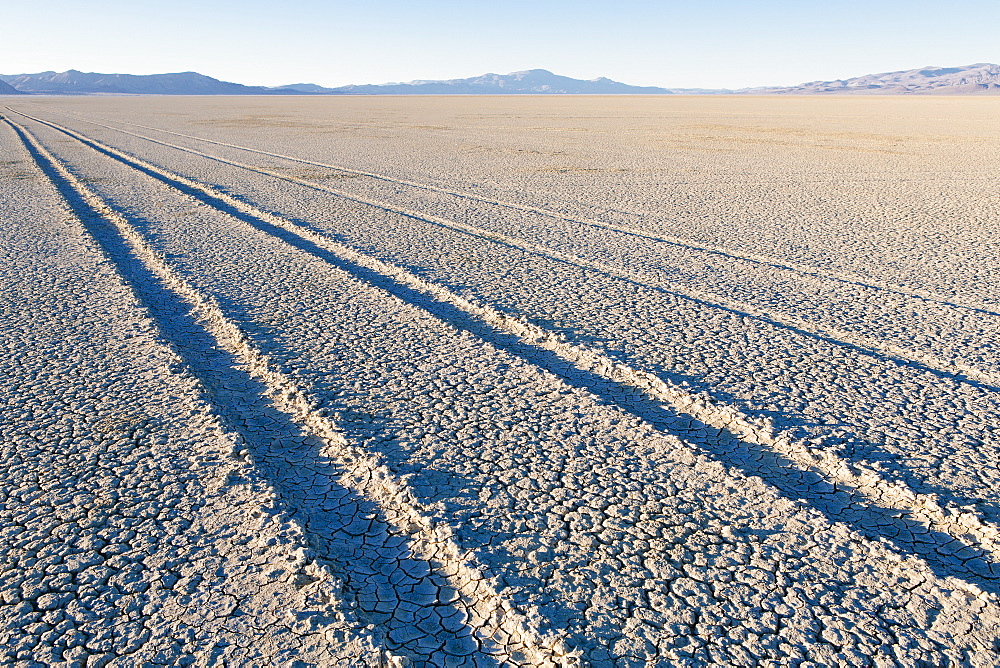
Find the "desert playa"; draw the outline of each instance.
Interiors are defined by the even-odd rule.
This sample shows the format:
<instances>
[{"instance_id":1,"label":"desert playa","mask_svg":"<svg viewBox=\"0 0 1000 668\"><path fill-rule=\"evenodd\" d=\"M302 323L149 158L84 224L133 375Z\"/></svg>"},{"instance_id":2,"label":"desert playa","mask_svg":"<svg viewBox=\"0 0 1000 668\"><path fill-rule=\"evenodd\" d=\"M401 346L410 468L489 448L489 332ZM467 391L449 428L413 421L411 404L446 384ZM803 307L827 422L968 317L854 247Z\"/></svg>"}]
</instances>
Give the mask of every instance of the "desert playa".
<instances>
[{"instance_id":1,"label":"desert playa","mask_svg":"<svg viewBox=\"0 0 1000 668\"><path fill-rule=\"evenodd\" d=\"M86 666L997 666L1000 661L1000 210L1000 101L995 97L514 96L504 97L11 97L0 98L0 238L4 358L0 503L0 664Z\"/></svg>"}]
</instances>

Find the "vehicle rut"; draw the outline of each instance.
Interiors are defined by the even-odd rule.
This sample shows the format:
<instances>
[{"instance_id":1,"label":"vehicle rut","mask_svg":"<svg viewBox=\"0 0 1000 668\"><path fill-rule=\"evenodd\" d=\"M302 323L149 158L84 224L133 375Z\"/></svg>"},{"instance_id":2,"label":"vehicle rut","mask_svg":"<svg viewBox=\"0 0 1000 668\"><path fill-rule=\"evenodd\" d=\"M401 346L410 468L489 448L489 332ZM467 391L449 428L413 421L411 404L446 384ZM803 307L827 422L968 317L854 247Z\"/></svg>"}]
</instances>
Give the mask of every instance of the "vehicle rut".
<instances>
[{"instance_id":1,"label":"vehicle rut","mask_svg":"<svg viewBox=\"0 0 1000 668\"><path fill-rule=\"evenodd\" d=\"M426 562L435 576L457 593L457 600L443 601L438 605L460 607L469 621L457 624L468 631L454 633L456 643L471 635L476 638L487 666L493 659L516 665L547 666L572 666L578 663L575 653L566 648L559 635L541 635L520 611L498 594L492 582L482 573L473 556L461 550L447 525L436 523L421 509L412 490L386 467L379 457L347 442L338 424L316 410L316 401L252 343L238 325L227 316L214 299L195 289L156 252L126 218L113 209L52 155L30 131L8 118L0 117L14 129L38 164L65 196L67 189L118 238L125 251L179 301L187 304L197 323L218 347L227 352L246 375L261 385L263 394L257 405L267 404L321 442L321 454L335 465L340 483L377 507L393 535L407 543L419 561ZM86 230L104 247L102 236L80 220ZM413 658L419 661L427 659L418 652ZM111 259L120 267L121 257Z\"/></svg>"},{"instance_id":2,"label":"vehicle rut","mask_svg":"<svg viewBox=\"0 0 1000 668\"><path fill-rule=\"evenodd\" d=\"M290 236L281 238L288 243L303 243L331 254L347 265L362 269L425 297L425 303L419 305L436 317L448 320L433 304L454 308L477 327L502 332L533 348L554 354L573 370L581 371L614 384L634 396L621 405L653 401L668 404L673 410L723 432L752 449L763 447L791 472L809 472L822 478L833 489L813 489L816 496L847 494L866 499L871 511L881 515L894 511L932 531L949 535L958 545L937 547L954 554L957 560L979 565L958 568L977 579L994 580L1000 571L1000 529L967 510L943 506L936 495L915 493L901 481L887 480L879 471L863 463L849 462L816 445L773 430L768 423L750 418L734 407L714 401L667 382L650 373L622 364L597 351L565 342L558 334L466 299L438 285L426 281L401 268L363 254L299 224L260 209L209 186L151 164L54 123L25 115L169 186L195 196L211 206L258 220ZM413 294L396 294L412 304ZM469 324L450 323L470 330ZM917 546L917 552L927 554L923 547Z\"/></svg>"},{"instance_id":3,"label":"vehicle rut","mask_svg":"<svg viewBox=\"0 0 1000 668\"><path fill-rule=\"evenodd\" d=\"M586 218L576 218L553 210L451 189L363 170L286 155L121 120L101 119L107 121L167 134L225 147L362 176L377 180L535 214L572 223L615 231L629 235L673 245L694 251L707 253L812 277L819 280L828 280L932 302L945 306L982 313L986 315L1000 316L1000 312L985 304L968 301L957 301L952 297L926 290L914 289L884 281L860 277L851 273L819 268L765 255L738 251L722 246L707 244L678 236L661 234L649 229ZM183 150L189 150L150 137L98 122L80 114L63 113L63 115L118 132ZM621 211L631 215L641 215L635 212Z\"/></svg>"},{"instance_id":4,"label":"vehicle rut","mask_svg":"<svg viewBox=\"0 0 1000 668\"><path fill-rule=\"evenodd\" d=\"M832 344L890 357L962 380L966 379L1000 391L1000 374L982 369L958 359L947 359L828 325L822 326L787 314L672 282L603 262L590 260L512 235L429 214L350 193L302 178L224 158L98 123L93 124L161 145L252 172L311 188L354 202L476 237L492 243L499 243L582 268L594 270L690 301L764 321L772 325L812 335ZM202 141L301 162L310 162L209 140ZM917 295L907 295L949 306L957 305ZM573 219L555 216L571 222L580 222ZM789 268L769 263L772 267ZM398 181L405 185L413 185L405 181ZM328 165L321 165L337 169L341 168Z\"/></svg>"}]
</instances>

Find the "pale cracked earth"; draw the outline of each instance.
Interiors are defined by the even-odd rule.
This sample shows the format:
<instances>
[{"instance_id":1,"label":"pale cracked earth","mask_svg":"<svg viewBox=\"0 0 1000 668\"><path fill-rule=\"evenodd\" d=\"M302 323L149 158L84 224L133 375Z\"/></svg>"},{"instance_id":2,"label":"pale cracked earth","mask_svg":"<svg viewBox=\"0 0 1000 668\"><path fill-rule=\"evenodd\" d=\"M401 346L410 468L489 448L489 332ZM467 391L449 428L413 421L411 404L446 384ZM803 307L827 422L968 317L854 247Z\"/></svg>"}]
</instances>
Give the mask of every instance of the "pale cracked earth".
<instances>
[{"instance_id":1,"label":"pale cracked earth","mask_svg":"<svg viewBox=\"0 0 1000 668\"><path fill-rule=\"evenodd\" d=\"M0 442L0 666L1000 666L1000 417L1000 107L986 98L336 98L133 98L0 99L0 237L4 364Z\"/></svg>"}]
</instances>

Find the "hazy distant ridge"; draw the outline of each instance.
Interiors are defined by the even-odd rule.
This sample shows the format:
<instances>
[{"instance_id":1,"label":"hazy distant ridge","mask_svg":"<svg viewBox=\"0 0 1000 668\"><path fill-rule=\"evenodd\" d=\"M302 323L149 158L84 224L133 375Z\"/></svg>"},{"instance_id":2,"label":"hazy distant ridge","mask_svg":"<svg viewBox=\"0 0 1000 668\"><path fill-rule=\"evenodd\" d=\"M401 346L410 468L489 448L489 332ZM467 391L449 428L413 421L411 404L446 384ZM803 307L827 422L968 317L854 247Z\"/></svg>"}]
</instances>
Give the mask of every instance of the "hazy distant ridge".
<instances>
[{"instance_id":1,"label":"hazy distant ridge","mask_svg":"<svg viewBox=\"0 0 1000 668\"><path fill-rule=\"evenodd\" d=\"M1000 93L1000 65L988 63L977 63L972 65L946 68L932 66L902 71L872 74L840 80L808 82L794 87L779 88L751 89L743 92L755 92L785 94L957 94Z\"/></svg>"}]
</instances>

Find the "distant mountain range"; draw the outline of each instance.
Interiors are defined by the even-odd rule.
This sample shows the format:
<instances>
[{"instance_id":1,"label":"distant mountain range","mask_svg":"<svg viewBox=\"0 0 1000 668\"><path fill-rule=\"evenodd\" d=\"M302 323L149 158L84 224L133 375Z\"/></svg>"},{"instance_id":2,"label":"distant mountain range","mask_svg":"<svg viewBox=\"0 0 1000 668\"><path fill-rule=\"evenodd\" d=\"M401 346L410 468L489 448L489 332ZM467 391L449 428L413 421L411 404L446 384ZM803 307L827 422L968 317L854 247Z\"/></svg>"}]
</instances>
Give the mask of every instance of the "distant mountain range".
<instances>
[{"instance_id":1,"label":"distant mountain range","mask_svg":"<svg viewBox=\"0 0 1000 668\"><path fill-rule=\"evenodd\" d=\"M275 87L248 86L222 81L193 72L149 75L103 74L75 71L12 75L0 75L0 82L5 82L21 93L71 95L94 94L232 95L317 94L329 95L360 94L376 95L398 94L667 94L672 91L661 88L632 86L607 79L581 80L558 75L539 69L502 75L488 74L479 77L438 81L421 81L376 85L353 85L331 88L309 83L292 84Z\"/></svg>"},{"instance_id":2,"label":"distant mountain range","mask_svg":"<svg viewBox=\"0 0 1000 668\"><path fill-rule=\"evenodd\" d=\"M310 83L304 83L273 87L249 86L223 81L193 72L147 75L83 73L75 70L15 75L0 75L0 95L25 94L89 95L101 94L222 95L386 95L437 94L594 94L598 95L637 94L977 94L1000 93L1000 64L979 63L968 66L946 68L932 67L868 75L841 80L812 82L790 87L766 87L738 89L694 89L633 86L601 77L589 81L557 75L541 68L502 75L492 73L472 78L444 80L420 80L402 83L352 85L330 88Z\"/></svg>"}]
</instances>

